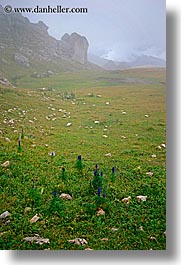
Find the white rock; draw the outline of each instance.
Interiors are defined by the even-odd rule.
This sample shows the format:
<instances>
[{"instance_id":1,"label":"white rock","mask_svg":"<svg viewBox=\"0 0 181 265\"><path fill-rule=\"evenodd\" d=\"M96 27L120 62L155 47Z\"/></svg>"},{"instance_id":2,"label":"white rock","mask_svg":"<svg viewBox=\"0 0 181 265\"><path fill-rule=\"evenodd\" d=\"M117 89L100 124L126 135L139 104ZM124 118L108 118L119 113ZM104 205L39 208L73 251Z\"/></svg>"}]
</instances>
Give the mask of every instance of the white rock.
<instances>
[{"instance_id":1,"label":"white rock","mask_svg":"<svg viewBox=\"0 0 181 265\"><path fill-rule=\"evenodd\" d=\"M32 120L28 120L30 121L28 122L33 124L34 122Z\"/></svg>"},{"instance_id":2,"label":"white rock","mask_svg":"<svg viewBox=\"0 0 181 265\"><path fill-rule=\"evenodd\" d=\"M112 156L111 153L108 153L104 155L107 157L111 157Z\"/></svg>"},{"instance_id":3,"label":"white rock","mask_svg":"<svg viewBox=\"0 0 181 265\"><path fill-rule=\"evenodd\" d=\"M105 212L102 208L98 208L97 212L97 216L100 216L105 214Z\"/></svg>"},{"instance_id":4,"label":"white rock","mask_svg":"<svg viewBox=\"0 0 181 265\"><path fill-rule=\"evenodd\" d=\"M111 228L111 231L114 232L119 230L119 228Z\"/></svg>"},{"instance_id":5,"label":"white rock","mask_svg":"<svg viewBox=\"0 0 181 265\"><path fill-rule=\"evenodd\" d=\"M67 122L66 127L70 127L72 124L73 123L68 123Z\"/></svg>"},{"instance_id":6,"label":"white rock","mask_svg":"<svg viewBox=\"0 0 181 265\"><path fill-rule=\"evenodd\" d=\"M11 215L8 211L3 212L0 216L0 219L3 219Z\"/></svg>"},{"instance_id":7,"label":"white rock","mask_svg":"<svg viewBox=\"0 0 181 265\"><path fill-rule=\"evenodd\" d=\"M166 148L166 146L163 142L161 145L161 147Z\"/></svg>"},{"instance_id":8,"label":"white rock","mask_svg":"<svg viewBox=\"0 0 181 265\"><path fill-rule=\"evenodd\" d=\"M129 204L131 199L131 196L129 196L124 198L120 201L127 203L125 204Z\"/></svg>"},{"instance_id":9,"label":"white rock","mask_svg":"<svg viewBox=\"0 0 181 265\"><path fill-rule=\"evenodd\" d=\"M1 165L1 166L6 167L8 167L10 165L10 161L7 161L2 164Z\"/></svg>"},{"instance_id":10,"label":"white rock","mask_svg":"<svg viewBox=\"0 0 181 265\"><path fill-rule=\"evenodd\" d=\"M38 221L40 217L39 217L37 213L30 221L30 223L34 223Z\"/></svg>"},{"instance_id":11,"label":"white rock","mask_svg":"<svg viewBox=\"0 0 181 265\"><path fill-rule=\"evenodd\" d=\"M122 115L126 115L126 112L124 111L122 111Z\"/></svg>"},{"instance_id":12,"label":"white rock","mask_svg":"<svg viewBox=\"0 0 181 265\"><path fill-rule=\"evenodd\" d=\"M147 172L146 175L149 175L151 178L153 176L153 172Z\"/></svg>"},{"instance_id":13,"label":"white rock","mask_svg":"<svg viewBox=\"0 0 181 265\"><path fill-rule=\"evenodd\" d=\"M102 135L102 137L107 138L109 136L105 135Z\"/></svg>"},{"instance_id":14,"label":"white rock","mask_svg":"<svg viewBox=\"0 0 181 265\"><path fill-rule=\"evenodd\" d=\"M96 124L100 124L100 121L97 120L93 122Z\"/></svg>"},{"instance_id":15,"label":"white rock","mask_svg":"<svg viewBox=\"0 0 181 265\"><path fill-rule=\"evenodd\" d=\"M139 203L141 201L146 201L147 197L148 196L138 195L140 196L136 196L136 197Z\"/></svg>"},{"instance_id":16,"label":"white rock","mask_svg":"<svg viewBox=\"0 0 181 265\"><path fill-rule=\"evenodd\" d=\"M72 200L72 196L68 194L62 193L60 196L60 198L67 200Z\"/></svg>"},{"instance_id":17,"label":"white rock","mask_svg":"<svg viewBox=\"0 0 181 265\"><path fill-rule=\"evenodd\" d=\"M27 242L33 243L34 242L39 245L45 244L49 244L50 242L48 238L41 238L38 234L34 234L36 235L32 237L26 237L23 239Z\"/></svg>"},{"instance_id":18,"label":"white rock","mask_svg":"<svg viewBox=\"0 0 181 265\"><path fill-rule=\"evenodd\" d=\"M88 243L84 238L76 238L72 240L68 240L68 242L78 245L84 245Z\"/></svg>"},{"instance_id":19,"label":"white rock","mask_svg":"<svg viewBox=\"0 0 181 265\"><path fill-rule=\"evenodd\" d=\"M102 238L101 241L108 241L110 239L106 238Z\"/></svg>"},{"instance_id":20,"label":"white rock","mask_svg":"<svg viewBox=\"0 0 181 265\"><path fill-rule=\"evenodd\" d=\"M106 105L109 105L111 103L107 102L106 101Z\"/></svg>"},{"instance_id":21,"label":"white rock","mask_svg":"<svg viewBox=\"0 0 181 265\"><path fill-rule=\"evenodd\" d=\"M83 249L86 250L92 250L94 249L88 248Z\"/></svg>"},{"instance_id":22,"label":"white rock","mask_svg":"<svg viewBox=\"0 0 181 265\"><path fill-rule=\"evenodd\" d=\"M155 158L156 158L156 155L154 154L150 157Z\"/></svg>"},{"instance_id":23,"label":"white rock","mask_svg":"<svg viewBox=\"0 0 181 265\"><path fill-rule=\"evenodd\" d=\"M147 115L143 115L147 118L150 116L146 114Z\"/></svg>"}]
</instances>

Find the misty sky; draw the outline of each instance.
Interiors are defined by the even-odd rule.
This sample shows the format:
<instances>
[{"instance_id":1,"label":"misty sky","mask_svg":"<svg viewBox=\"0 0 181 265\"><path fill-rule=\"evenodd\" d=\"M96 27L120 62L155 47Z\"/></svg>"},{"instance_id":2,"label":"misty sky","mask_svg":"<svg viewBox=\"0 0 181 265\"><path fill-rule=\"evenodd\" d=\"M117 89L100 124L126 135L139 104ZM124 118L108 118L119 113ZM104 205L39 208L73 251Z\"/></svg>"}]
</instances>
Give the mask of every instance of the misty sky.
<instances>
[{"instance_id":1,"label":"misty sky","mask_svg":"<svg viewBox=\"0 0 181 265\"><path fill-rule=\"evenodd\" d=\"M165 59L166 57L166 0L52 0L0 0L0 4L4 6L8 4L12 5L12 7L30 7L35 8L38 4L40 8L49 6L54 7L60 5L63 7L84 7L88 8L88 13L84 14L32 14L24 13L23 15L29 18L30 22L37 22L40 20L44 21L49 26L49 34L59 39L60 39L65 32L69 33L76 32L87 37L89 44L89 53L95 54L108 59L120 61L130 60L134 54L142 54L151 55Z\"/></svg>"}]
</instances>

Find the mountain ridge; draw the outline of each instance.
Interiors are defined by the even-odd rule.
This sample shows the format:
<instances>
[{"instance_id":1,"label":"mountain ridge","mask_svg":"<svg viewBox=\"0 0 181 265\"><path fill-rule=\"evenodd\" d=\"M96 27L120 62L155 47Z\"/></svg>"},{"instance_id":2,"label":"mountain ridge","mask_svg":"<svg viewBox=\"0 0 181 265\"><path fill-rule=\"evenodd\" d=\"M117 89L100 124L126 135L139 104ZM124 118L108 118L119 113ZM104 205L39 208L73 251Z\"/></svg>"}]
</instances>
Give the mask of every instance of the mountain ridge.
<instances>
[{"instance_id":1,"label":"mountain ridge","mask_svg":"<svg viewBox=\"0 0 181 265\"><path fill-rule=\"evenodd\" d=\"M8 77L12 77L12 75L23 75L26 71L33 75L38 77L47 76L50 74L67 71L73 71L91 69L101 68L87 61L87 53L89 46L89 44L86 37L82 36L75 32L71 34L65 33L60 40L49 35L48 30L48 26L41 21L37 23L33 23L27 18L18 13L5 14L0 7L0 55L1 53L0 62L0 69L3 74Z\"/></svg>"},{"instance_id":2,"label":"mountain ridge","mask_svg":"<svg viewBox=\"0 0 181 265\"><path fill-rule=\"evenodd\" d=\"M115 61L100 57L92 54L88 54L88 60L93 63L98 65L104 69L107 70L117 70L133 68L142 67L166 67L166 61L162 59L152 56L144 55L140 55L134 56L132 61Z\"/></svg>"}]
</instances>

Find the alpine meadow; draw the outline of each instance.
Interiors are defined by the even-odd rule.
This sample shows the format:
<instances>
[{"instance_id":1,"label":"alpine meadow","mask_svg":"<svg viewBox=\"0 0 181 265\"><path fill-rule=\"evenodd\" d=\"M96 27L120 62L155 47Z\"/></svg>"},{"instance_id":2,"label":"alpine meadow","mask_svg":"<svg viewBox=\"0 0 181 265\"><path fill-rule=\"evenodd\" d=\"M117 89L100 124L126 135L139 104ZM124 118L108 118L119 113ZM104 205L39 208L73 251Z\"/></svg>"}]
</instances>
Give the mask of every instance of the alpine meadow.
<instances>
[{"instance_id":1,"label":"alpine meadow","mask_svg":"<svg viewBox=\"0 0 181 265\"><path fill-rule=\"evenodd\" d=\"M133 63L119 63L104 58L105 67L88 58L89 41L85 37L75 32L70 34L65 33L60 41L50 36L45 22L32 23L19 13L6 14L0 5L0 163L0 250L166 250L166 68L162 59L146 55L137 57Z\"/></svg>"}]
</instances>

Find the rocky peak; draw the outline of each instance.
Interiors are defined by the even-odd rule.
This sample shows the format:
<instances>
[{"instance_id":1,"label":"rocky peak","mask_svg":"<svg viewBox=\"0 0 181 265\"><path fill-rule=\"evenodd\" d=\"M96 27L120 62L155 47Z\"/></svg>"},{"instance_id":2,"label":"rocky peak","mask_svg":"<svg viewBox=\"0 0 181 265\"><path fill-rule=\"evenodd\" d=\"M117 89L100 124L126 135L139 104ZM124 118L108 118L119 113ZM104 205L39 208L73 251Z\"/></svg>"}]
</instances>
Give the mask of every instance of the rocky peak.
<instances>
[{"instance_id":1,"label":"rocky peak","mask_svg":"<svg viewBox=\"0 0 181 265\"><path fill-rule=\"evenodd\" d=\"M62 51L65 57L66 56L71 57L72 59L81 63L82 64L86 64L87 62L87 53L89 45L87 40L85 37L78 34L74 32L70 35L66 33L66 34L63 35L61 39L61 43Z\"/></svg>"},{"instance_id":2,"label":"rocky peak","mask_svg":"<svg viewBox=\"0 0 181 265\"><path fill-rule=\"evenodd\" d=\"M48 30L48 26L42 21L40 21L36 24L34 24L38 26L40 30L47 32Z\"/></svg>"},{"instance_id":3,"label":"rocky peak","mask_svg":"<svg viewBox=\"0 0 181 265\"><path fill-rule=\"evenodd\" d=\"M75 32L69 35L68 33L64 34L59 40L49 35L48 30L48 26L41 21L37 23L33 23L19 13L14 13L6 14L3 9L1 5L0 7L0 69L6 73L7 69L16 69L16 65L20 72L22 67L30 71L36 71L41 68L42 70L47 68L46 65L50 63L53 71L58 68L65 71L69 70L86 69L94 67L87 61L87 53L89 45L87 39Z\"/></svg>"}]
</instances>

